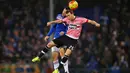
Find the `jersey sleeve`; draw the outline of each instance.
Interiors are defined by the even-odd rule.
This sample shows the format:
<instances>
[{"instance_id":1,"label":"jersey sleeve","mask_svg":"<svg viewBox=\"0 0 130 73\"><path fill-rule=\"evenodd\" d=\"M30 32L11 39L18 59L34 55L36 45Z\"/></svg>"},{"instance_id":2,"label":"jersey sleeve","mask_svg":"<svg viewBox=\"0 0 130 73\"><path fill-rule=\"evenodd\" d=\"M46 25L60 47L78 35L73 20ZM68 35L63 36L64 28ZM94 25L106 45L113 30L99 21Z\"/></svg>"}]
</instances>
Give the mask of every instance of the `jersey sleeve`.
<instances>
[{"instance_id":1,"label":"jersey sleeve","mask_svg":"<svg viewBox=\"0 0 130 73\"><path fill-rule=\"evenodd\" d=\"M87 23L88 21L88 19L86 18L81 18L82 23Z\"/></svg>"},{"instance_id":2,"label":"jersey sleeve","mask_svg":"<svg viewBox=\"0 0 130 73\"><path fill-rule=\"evenodd\" d=\"M63 18L61 14L58 14L56 18L58 20L62 20Z\"/></svg>"},{"instance_id":3,"label":"jersey sleeve","mask_svg":"<svg viewBox=\"0 0 130 73\"><path fill-rule=\"evenodd\" d=\"M54 24L49 31L47 35L48 36L53 35L51 34L55 31L56 27L56 24Z\"/></svg>"},{"instance_id":4,"label":"jersey sleeve","mask_svg":"<svg viewBox=\"0 0 130 73\"><path fill-rule=\"evenodd\" d=\"M65 19L62 19L63 23L67 24L68 19L67 18L63 18Z\"/></svg>"}]
</instances>

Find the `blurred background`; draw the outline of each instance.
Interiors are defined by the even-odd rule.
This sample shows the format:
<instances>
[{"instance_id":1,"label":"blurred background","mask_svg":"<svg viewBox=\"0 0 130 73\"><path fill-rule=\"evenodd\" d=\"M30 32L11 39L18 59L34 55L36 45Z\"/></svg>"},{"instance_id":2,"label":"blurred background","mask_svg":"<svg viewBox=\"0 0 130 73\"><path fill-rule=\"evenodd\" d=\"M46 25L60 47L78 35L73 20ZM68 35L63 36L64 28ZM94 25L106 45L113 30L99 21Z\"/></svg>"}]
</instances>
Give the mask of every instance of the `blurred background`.
<instances>
[{"instance_id":1,"label":"blurred background","mask_svg":"<svg viewBox=\"0 0 130 73\"><path fill-rule=\"evenodd\" d=\"M77 47L73 52L69 59L69 63L70 73L130 73L130 68L129 70L130 64L130 10L129 3L130 5L130 0L77 0L79 3L79 7L75 12L76 15L85 17L96 21L101 24L101 28L99 29L98 29L93 26L89 24L83 26L82 34L79 41L79 45ZM54 20L57 14L62 12L64 6L65 7L66 6L69 1L70 0L0 0L0 73L52 73L53 68L52 61L49 54L45 57L42 59L44 60L39 63L32 63L31 60L34 56L36 56L39 50L39 48L44 46L48 43L43 40L49 30L49 27L46 27L46 23L51 20Z\"/></svg>"}]
</instances>

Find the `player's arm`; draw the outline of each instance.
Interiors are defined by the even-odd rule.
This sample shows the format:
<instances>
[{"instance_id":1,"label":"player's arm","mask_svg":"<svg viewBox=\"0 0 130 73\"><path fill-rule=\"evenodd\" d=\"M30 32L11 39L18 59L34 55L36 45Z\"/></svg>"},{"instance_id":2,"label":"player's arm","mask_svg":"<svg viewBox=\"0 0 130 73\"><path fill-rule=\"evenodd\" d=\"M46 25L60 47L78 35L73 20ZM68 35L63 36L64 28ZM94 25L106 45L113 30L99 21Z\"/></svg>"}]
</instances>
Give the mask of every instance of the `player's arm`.
<instances>
[{"instance_id":1,"label":"player's arm","mask_svg":"<svg viewBox=\"0 0 130 73\"><path fill-rule=\"evenodd\" d=\"M49 26L53 24L59 23L63 23L63 21L61 20L53 20L55 21L51 21L47 23L47 26Z\"/></svg>"},{"instance_id":2,"label":"player's arm","mask_svg":"<svg viewBox=\"0 0 130 73\"><path fill-rule=\"evenodd\" d=\"M68 25L66 25L65 31L65 35L68 29Z\"/></svg>"},{"instance_id":3,"label":"player's arm","mask_svg":"<svg viewBox=\"0 0 130 73\"><path fill-rule=\"evenodd\" d=\"M61 36L65 34L66 34L68 27L67 29L68 25L65 25L65 31L61 31L60 34Z\"/></svg>"},{"instance_id":4,"label":"player's arm","mask_svg":"<svg viewBox=\"0 0 130 73\"><path fill-rule=\"evenodd\" d=\"M46 35L44 39L46 42L55 30L56 28L54 27L58 24L56 24L52 26L49 31L47 35L47 37Z\"/></svg>"},{"instance_id":5,"label":"player's arm","mask_svg":"<svg viewBox=\"0 0 130 73\"><path fill-rule=\"evenodd\" d=\"M52 26L47 35L47 36L51 36L53 32L54 32L56 28L55 28L57 24L56 24Z\"/></svg>"},{"instance_id":6,"label":"player's arm","mask_svg":"<svg viewBox=\"0 0 130 73\"><path fill-rule=\"evenodd\" d=\"M96 26L96 27L100 27L100 24L93 20L89 20L89 18L87 22Z\"/></svg>"}]
</instances>

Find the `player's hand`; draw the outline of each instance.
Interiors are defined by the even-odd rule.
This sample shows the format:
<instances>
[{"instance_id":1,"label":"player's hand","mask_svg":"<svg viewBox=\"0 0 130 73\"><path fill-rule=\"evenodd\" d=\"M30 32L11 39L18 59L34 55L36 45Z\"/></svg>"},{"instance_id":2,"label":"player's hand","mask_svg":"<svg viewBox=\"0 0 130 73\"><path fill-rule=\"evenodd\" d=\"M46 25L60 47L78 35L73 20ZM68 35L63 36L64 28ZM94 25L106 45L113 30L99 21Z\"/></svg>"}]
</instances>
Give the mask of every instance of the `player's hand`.
<instances>
[{"instance_id":1,"label":"player's hand","mask_svg":"<svg viewBox=\"0 0 130 73\"><path fill-rule=\"evenodd\" d=\"M47 41L49 38L49 36L45 36L44 40Z\"/></svg>"},{"instance_id":2,"label":"player's hand","mask_svg":"<svg viewBox=\"0 0 130 73\"><path fill-rule=\"evenodd\" d=\"M52 23L51 22L47 22L47 26L50 26Z\"/></svg>"},{"instance_id":3,"label":"player's hand","mask_svg":"<svg viewBox=\"0 0 130 73\"><path fill-rule=\"evenodd\" d=\"M94 26L99 27L100 27L100 24L97 24Z\"/></svg>"},{"instance_id":4,"label":"player's hand","mask_svg":"<svg viewBox=\"0 0 130 73\"><path fill-rule=\"evenodd\" d=\"M65 32L61 31L60 34L61 36L64 35Z\"/></svg>"}]
</instances>

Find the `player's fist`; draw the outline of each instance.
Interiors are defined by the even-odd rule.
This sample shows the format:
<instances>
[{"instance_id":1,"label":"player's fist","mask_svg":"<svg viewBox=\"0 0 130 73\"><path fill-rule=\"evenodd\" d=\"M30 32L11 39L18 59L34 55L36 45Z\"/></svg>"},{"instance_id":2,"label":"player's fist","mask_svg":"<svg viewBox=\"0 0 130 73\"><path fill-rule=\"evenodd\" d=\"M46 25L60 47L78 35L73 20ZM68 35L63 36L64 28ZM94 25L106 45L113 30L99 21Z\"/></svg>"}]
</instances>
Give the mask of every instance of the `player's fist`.
<instances>
[{"instance_id":1,"label":"player's fist","mask_svg":"<svg viewBox=\"0 0 130 73\"><path fill-rule=\"evenodd\" d=\"M61 31L60 34L61 36L64 35L65 32Z\"/></svg>"},{"instance_id":2,"label":"player's fist","mask_svg":"<svg viewBox=\"0 0 130 73\"><path fill-rule=\"evenodd\" d=\"M100 24L96 24L96 27L100 27Z\"/></svg>"},{"instance_id":3,"label":"player's fist","mask_svg":"<svg viewBox=\"0 0 130 73\"><path fill-rule=\"evenodd\" d=\"M52 23L51 22L47 22L47 26L50 26Z\"/></svg>"},{"instance_id":4,"label":"player's fist","mask_svg":"<svg viewBox=\"0 0 130 73\"><path fill-rule=\"evenodd\" d=\"M44 40L47 41L49 38L49 36L45 36Z\"/></svg>"}]
</instances>

